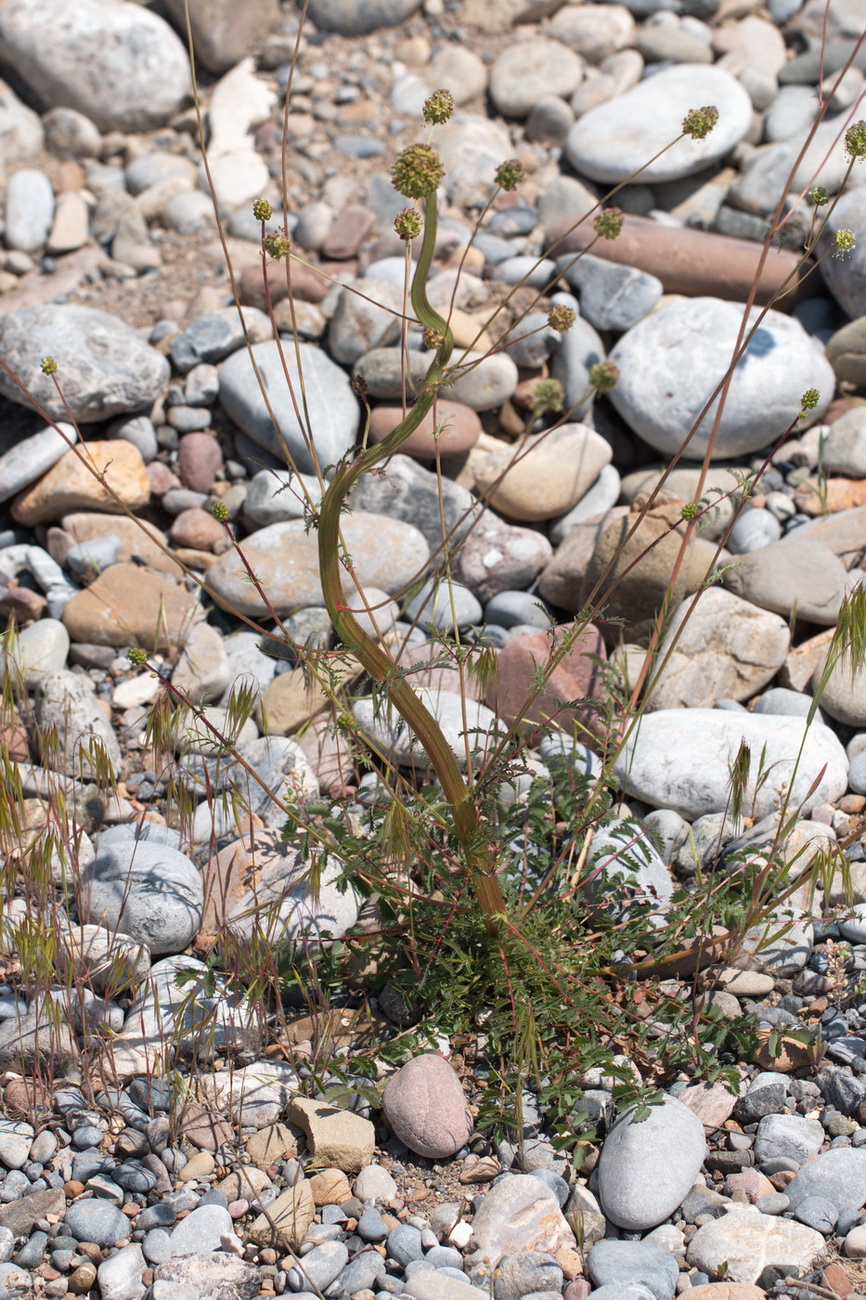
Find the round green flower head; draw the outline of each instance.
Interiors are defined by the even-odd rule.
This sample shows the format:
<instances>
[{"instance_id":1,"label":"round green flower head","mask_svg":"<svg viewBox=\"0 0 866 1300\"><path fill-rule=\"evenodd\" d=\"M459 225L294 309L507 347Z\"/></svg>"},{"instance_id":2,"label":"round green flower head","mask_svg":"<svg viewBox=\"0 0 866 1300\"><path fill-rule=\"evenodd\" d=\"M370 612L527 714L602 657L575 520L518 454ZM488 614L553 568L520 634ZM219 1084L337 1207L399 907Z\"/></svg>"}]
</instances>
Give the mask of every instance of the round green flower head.
<instances>
[{"instance_id":1,"label":"round green flower head","mask_svg":"<svg viewBox=\"0 0 866 1300\"><path fill-rule=\"evenodd\" d=\"M565 333L574 325L576 318L575 310L563 304L556 304L551 309L548 315L548 323L549 327L560 333Z\"/></svg>"},{"instance_id":2,"label":"round green flower head","mask_svg":"<svg viewBox=\"0 0 866 1300\"><path fill-rule=\"evenodd\" d=\"M705 139L718 122L719 112L715 106L705 106L698 109L690 110L682 121L682 133L694 139Z\"/></svg>"},{"instance_id":3,"label":"round green flower head","mask_svg":"<svg viewBox=\"0 0 866 1300\"><path fill-rule=\"evenodd\" d=\"M52 376L57 373L58 367L56 360L51 356L45 356L40 363L40 368L43 374L47 376Z\"/></svg>"},{"instance_id":4,"label":"round green flower head","mask_svg":"<svg viewBox=\"0 0 866 1300\"><path fill-rule=\"evenodd\" d=\"M852 160L856 159L863 160L866 156L866 121L859 120L848 128L845 134L845 151Z\"/></svg>"},{"instance_id":5,"label":"round green flower head","mask_svg":"<svg viewBox=\"0 0 866 1300\"><path fill-rule=\"evenodd\" d=\"M822 206L829 202L830 195L824 187L818 186L808 192L808 197L814 206Z\"/></svg>"},{"instance_id":6,"label":"round green flower head","mask_svg":"<svg viewBox=\"0 0 866 1300\"><path fill-rule=\"evenodd\" d=\"M564 408L565 395L563 385L556 379L550 378L546 379L539 379L533 386L529 403L532 414L537 418L546 413L560 413Z\"/></svg>"},{"instance_id":7,"label":"round green flower head","mask_svg":"<svg viewBox=\"0 0 866 1300\"><path fill-rule=\"evenodd\" d=\"M128 650L127 658L132 665L141 667L145 665L147 661L147 654L144 649L137 647L133 647Z\"/></svg>"},{"instance_id":8,"label":"round green flower head","mask_svg":"<svg viewBox=\"0 0 866 1300\"><path fill-rule=\"evenodd\" d=\"M524 169L520 162L514 158L499 165L495 173L496 184L504 191L513 192L524 178Z\"/></svg>"},{"instance_id":9,"label":"round green flower head","mask_svg":"<svg viewBox=\"0 0 866 1300\"><path fill-rule=\"evenodd\" d=\"M266 236L263 242L264 249L268 256L276 261L284 260L289 254L293 245L283 229Z\"/></svg>"},{"instance_id":10,"label":"round green flower head","mask_svg":"<svg viewBox=\"0 0 866 1300\"><path fill-rule=\"evenodd\" d=\"M224 502L218 500L213 503L212 512L215 519L221 523L227 523L229 519L229 512L228 508Z\"/></svg>"},{"instance_id":11,"label":"round green flower head","mask_svg":"<svg viewBox=\"0 0 866 1300\"><path fill-rule=\"evenodd\" d=\"M599 394L603 394L613 389L618 382L619 376L618 366L609 361L597 363L591 367L589 374L589 383L591 388Z\"/></svg>"},{"instance_id":12,"label":"round green flower head","mask_svg":"<svg viewBox=\"0 0 866 1300\"><path fill-rule=\"evenodd\" d=\"M414 239L420 234L422 227L422 220L419 212L411 208L405 208L395 217L394 226L395 231L401 240L408 242Z\"/></svg>"},{"instance_id":13,"label":"round green flower head","mask_svg":"<svg viewBox=\"0 0 866 1300\"><path fill-rule=\"evenodd\" d=\"M806 417L809 411L814 410L820 399L820 394L819 390L813 388L804 392L801 398L801 403L800 418L802 419Z\"/></svg>"},{"instance_id":14,"label":"round green flower head","mask_svg":"<svg viewBox=\"0 0 866 1300\"><path fill-rule=\"evenodd\" d=\"M616 207L601 209L594 219L593 226L595 232L598 237L608 240L615 240L619 235L623 227L624 217L622 210Z\"/></svg>"},{"instance_id":15,"label":"round green flower head","mask_svg":"<svg viewBox=\"0 0 866 1300\"><path fill-rule=\"evenodd\" d=\"M438 154L435 150L425 144L416 144L405 149L398 157L391 170L392 181L398 192L409 198L423 198L435 192L444 177L445 173Z\"/></svg>"},{"instance_id":16,"label":"round green flower head","mask_svg":"<svg viewBox=\"0 0 866 1300\"><path fill-rule=\"evenodd\" d=\"M454 102L452 94L446 89L439 89L431 94L424 103L423 110L423 120L429 124L445 124L450 118L454 109Z\"/></svg>"},{"instance_id":17,"label":"round green flower head","mask_svg":"<svg viewBox=\"0 0 866 1300\"><path fill-rule=\"evenodd\" d=\"M269 201L263 198L259 198L253 204L253 214L255 219L262 222L270 220L273 215L273 208Z\"/></svg>"},{"instance_id":18,"label":"round green flower head","mask_svg":"<svg viewBox=\"0 0 866 1300\"><path fill-rule=\"evenodd\" d=\"M682 505L680 512L681 518L686 521L690 521L696 518L700 511L700 505L696 502L690 502Z\"/></svg>"},{"instance_id":19,"label":"round green flower head","mask_svg":"<svg viewBox=\"0 0 866 1300\"><path fill-rule=\"evenodd\" d=\"M833 238L834 249L833 256L839 258L843 257L845 254L854 250L857 242L855 233L849 229L840 229L835 234Z\"/></svg>"}]
</instances>

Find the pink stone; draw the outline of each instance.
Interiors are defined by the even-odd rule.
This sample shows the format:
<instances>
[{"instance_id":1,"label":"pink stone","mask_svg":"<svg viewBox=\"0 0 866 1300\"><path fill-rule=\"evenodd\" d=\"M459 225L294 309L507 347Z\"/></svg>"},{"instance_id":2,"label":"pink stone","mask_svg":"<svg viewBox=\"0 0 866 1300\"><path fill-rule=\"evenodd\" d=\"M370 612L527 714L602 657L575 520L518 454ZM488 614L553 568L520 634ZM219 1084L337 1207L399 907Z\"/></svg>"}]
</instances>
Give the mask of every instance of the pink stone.
<instances>
[{"instance_id":1,"label":"pink stone","mask_svg":"<svg viewBox=\"0 0 866 1300\"><path fill-rule=\"evenodd\" d=\"M394 1134L413 1152L431 1159L440 1159L452 1156L466 1143L471 1132L472 1122L460 1081L451 1066L440 1056L428 1053L414 1058L396 1072L386 1086L382 1100L384 1115Z\"/></svg>"},{"instance_id":2,"label":"pink stone","mask_svg":"<svg viewBox=\"0 0 866 1300\"><path fill-rule=\"evenodd\" d=\"M216 439L211 433L193 432L181 437L178 447L178 462L183 485L191 490L207 493L222 471L223 465L223 455Z\"/></svg>"}]
</instances>

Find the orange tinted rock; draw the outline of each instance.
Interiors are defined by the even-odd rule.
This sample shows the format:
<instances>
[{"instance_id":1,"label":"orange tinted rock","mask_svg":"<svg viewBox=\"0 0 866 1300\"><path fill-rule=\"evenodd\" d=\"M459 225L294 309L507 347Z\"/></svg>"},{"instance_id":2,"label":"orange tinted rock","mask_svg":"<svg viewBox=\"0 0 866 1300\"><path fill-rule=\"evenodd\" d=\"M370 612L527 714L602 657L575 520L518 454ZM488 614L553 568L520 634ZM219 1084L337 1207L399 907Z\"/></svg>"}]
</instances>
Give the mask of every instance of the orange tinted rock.
<instances>
[{"instance_id":1,"label":"orange tinted rock","mask_svg":"<svg viewBox=\"0 0 866 1300\"><path fill-rule=\"evenodd\" d=\"M758 243L691 228L671 228L638 216L626 215L621 233L615 240L597 240L592 248L593 254L618 263L636 267L659 278L667 293L680 293L692 296L709 296L745 303L758 268L763 248ZM773 248L769 252L760 277L756 302L765 305L787 278L798 270L800 259L795 252ZM592 224L588 221L566 235L571 223L564 223L551 233L551 240L563 238L557 250L562 254L582 250L596 238ZM781 308L790 307L797 298L792 294L782 301Z\"/></svg>"},{"instance_id":2,"label":"orange tinted rock","mask_svg":"<svg viewBox=\"0 0 866 1300\"><path fill-rule=\"evenodd\" d=\"M90 441L84 449L71 449L36 483L17 498L11 512L16 522L30 526L38 523L58 520L66 513L76 510L97 510L111 514L122 514L122 506L115 502L108 489L112 489L122 503L133 510L143 507L150 500L150 485L142 455L132 443L121 440ZM98 476L104 476L107 488Z\"/></svg>"},{"instance_id":3,"label":"orange tinted rock","mask_svg":"<svg viewBox=\"0 0 866 1300\"><path fill-rule=\"evenodd\" d=\"M173 544L179 548L191 548L202 551L211 551L215 544L225 538L225 528L211 513L199 507L193 507L178 514L172 524L169 535Z\"/></svg>"},{"instance_id":4,"label":"orange tinted rock","mask_svg":"<svg viewBox=\"0 0 866 1300\"><path fill-rule=\"evenodd\" d=\"M128 564L117 563L100 573L91 586L73 596L64 609L63 621L73 641L110 646L140 646L148 650L172 650L183 645L193 623L203 617L204 611L193 595L166 575Z\"/></svg>"},{"instance_id":5,"label":"orange tinted rock","mask_svg":"<svg viewBox=\"0 0 866 1300\"><path fill-rule=\"evenodd\" d=\"M438 444L439 455L444 458L466 454L477 442L483 429L477 413L465 404L441 398L432 412L428 413L419 426L400 447L400 452L421 459L435 459ZM398 405L381 405L372 410L370 436L373 442L380 442L394 430L403 418L403 408ZM435 428L440 430L438 437L434 435Z\"/></svg>"},{"instance_id":6,"label":"orange tinted rock","mask_svg":"<svg viewBox=\"0 0 866 1300\"><path fill-rule=\"evenodd\" d=\"M293 264L291 270L292 297L309 302L320 302L326 295L330 286L328 279L313 268ZM243 270L240 280L240 302L266 311L267 305L261 266L256 264ZM288 297L285 264L271 261L267 267L268 286L272 303L276 303Z\"/></svg>"}]
</instances>

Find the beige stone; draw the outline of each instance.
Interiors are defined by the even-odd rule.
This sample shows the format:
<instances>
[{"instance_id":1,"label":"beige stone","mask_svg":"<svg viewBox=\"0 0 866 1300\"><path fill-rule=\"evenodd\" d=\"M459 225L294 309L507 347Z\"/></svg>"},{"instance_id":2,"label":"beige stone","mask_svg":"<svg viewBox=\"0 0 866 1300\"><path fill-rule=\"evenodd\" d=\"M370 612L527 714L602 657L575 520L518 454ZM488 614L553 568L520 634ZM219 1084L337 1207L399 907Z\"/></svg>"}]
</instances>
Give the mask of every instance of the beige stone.
<instances>
[{"instance_id":1,"label":"beige stone","mask_svg":"<svg viewBox=\"0 0 866 1300\"><path fill-rule=\"evenodd\" d=\"M340 1169L347 1173L356 1173L371 1162L375 1147L375 1127L370 1121L352 1112L309 1099L296 1097L290 1100L286 1112L289 1120L299 1125L305 1131L313 1160L320 1166Z\"/></svg>"},{"instance_id":2,"label":"beige stone","mask_svg":"<svg viewBox=\"0 0 866 1300\"><path fill-rule=\"evenodd\" d=\"M131 565L118 563L103 571L90 586L72 597L63 612L63 621L73 641L110 646L139 646L149 651L174 649L183 645L194 623L204 618L204 611L193 595L167 576Z\"/></svg>"},{"instance_id":3,"label":"beige stone","mask_svg":"<svg viewBox=\"0 0 866 1300\"><path fill-rule=\"evenodd\" d=\"M267 1212L259 1215L249 1228L249 1240L258 1245L284 1251L297 1251L315 1217L315 1205L309 1181L303 1180L284 1192L268 1207Z\"/></svg>"},{"instance_id":4,"label":"beige stone","mask_svg":"<svg viewBox=\"0 0 866 1300\"><path fill-rule=\"evenodd\" d=\"M720 1128L730 1117L737 1099L736 1094L723 1083L691 1085L678 1094L678 1099L691 1110L699 1118L706 1128L714 1129Z\"/></svg>"},{"instance_id":5,"label":"beige stone","mask_svg":"<svg viewBox=\"0 0 866 1300\"><path fill-rule=\"evenodd\" d=\"M111 514L123 513L123 505L134 511L150 502L150 486L145 465L140 452L132 443L121 440L93 441L84 446L67 451L46 475L20 495L13 504L12 515L17 522L28 526L58 520L71 510L99 510ZM118 496L122 506L115 501L109 488Z\"/></svg>"},{"instance_id":6,"label":"beige stone","mask_svg":"<svg viewBox=\"0 0 866 1300\"><path fill-rule=\"evenodd\" d=\"M252 1199L264 1190L273 1186L265 1171L253 1165L242 1165L239 1169L228 1175L216 1184L215 1190L220 1191L230 1202L244 1197Z\"/></svg>"},{"instance_id":7,"label":"beige stone","mask_svg":"<svg viewBox=\"0 0 866 1300\"><path fill-rule=\"evenodd\" d=\"M59 255L79 249L89 241L89 208L83 196L75 192L66 192L58 195L51 229L45 251L51 255Z\"/></svg>"},{"instance_id":8,"label":"beige stone","mask_svg":"<svg viewBox=\"0 0 866 1300\"><path fill-rule=\"evenodd\" d=\"M261 695L256 715L266 735L292 735L327 705L327 698L317 683L299 667L274 678Z\"/></svg>"},{"instance_id":9,"label":"beige stone","mask_svg":"<svg viewBox=\"0 0 866 1300\"><path fill-rule=\"evenodd\" d=\"M778 614L764 610L715 586L702 592L696 604L690 597L675 611L666 629L658 655L658 663L664 665L660 676L656 677L646 705L650 710L686 707L713 707L719 699L749 700L769 683L785 660L789 645L788 623Z\"/></svg>"},{"instance_id":10,"label":"beige stone","mask_svg":"<svg viewBox=\"0 0 866 1300\"><path fill-rule=\"evenodd\" d=\"M310 1177L310 1183L315 1203L317 1207L329 1204L339 1204L351 1197L352 1193L350 1183L341 1169L326 1169Z\"/></svg>"},{"instance_id":11,"label":"beige stone","mask_svg":"<svg viewBox=\"0 0 866 1300\"><path fill-rule=\"evenodd\" d=\"M570 510L590 488L603 468L612 460L612 449L607 442L585 424L564 424L550 433L531 436L493 452L476 468L476 487L494 509L511 518L523 522L538 522L553 518Z\"/></svg>"},{"instance_id":12,"label":"beige stone","mask_svg":"<svg viewBox=\"0 0 866 1300\"><path fill-rule=\"evenodd\" d=\"M261 1129L246 1140L246 1156L258 1169L263 1170L278 1160L292 1158L297 1155L297 1142L293 1131L286 1123L276 1123Z\"/></svg>"},{"instance_id":13,"label":"beige stone","mask_svg":"<svg viewBox=\"0 0 866 1300\"><path fill-rule=\"evenodd\" d=\"M735 1283L722 1282L708 1284L689 1289L689 1300L765 1300L766 1293L762 1288L745 1283Z\"/></svg>"}]
</instances>

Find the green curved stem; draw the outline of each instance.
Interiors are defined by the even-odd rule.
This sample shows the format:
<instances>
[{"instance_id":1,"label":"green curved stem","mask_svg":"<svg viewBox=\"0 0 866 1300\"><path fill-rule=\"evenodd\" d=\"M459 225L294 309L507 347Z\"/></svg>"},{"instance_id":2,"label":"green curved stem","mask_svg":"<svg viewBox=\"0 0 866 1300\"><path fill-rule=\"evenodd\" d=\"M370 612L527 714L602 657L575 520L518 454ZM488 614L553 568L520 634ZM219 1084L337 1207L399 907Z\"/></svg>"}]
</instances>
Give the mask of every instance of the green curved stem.
<instances>
[{"instance_id":1,"label":"green curved stem","mask_svg":"<svg viewBox=\"0 0 866 1300\"><path fill-rule=\"evenodd\" d=\"M352 462L339 466L322 501L319 514L318 549L323 596L333 625L341 641L353 652L373 680L382 684L389 699L427 753L451 809L455 829L488 932L495 937L506 909L496 873L496 844L483 841L477 809L455 757L434 715L429 711L381 647L367 635L345 604L340 565L340 521L343 504L353 485L376 464L396 453L433 407L454 347L450 326L428 303L426 287L434 250L437 226L436 193L423 198L424 228L422 243L411 287L411 304L420 323L442 337L416 402L401 423L382 442L367 449Z\"/></svg>"}]
</instances>

